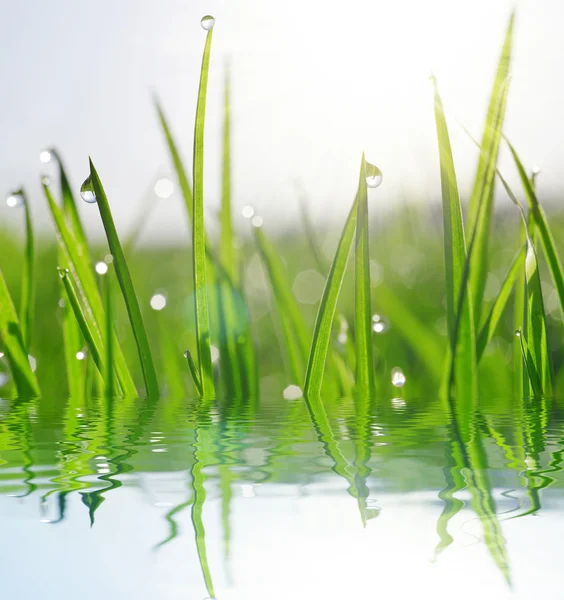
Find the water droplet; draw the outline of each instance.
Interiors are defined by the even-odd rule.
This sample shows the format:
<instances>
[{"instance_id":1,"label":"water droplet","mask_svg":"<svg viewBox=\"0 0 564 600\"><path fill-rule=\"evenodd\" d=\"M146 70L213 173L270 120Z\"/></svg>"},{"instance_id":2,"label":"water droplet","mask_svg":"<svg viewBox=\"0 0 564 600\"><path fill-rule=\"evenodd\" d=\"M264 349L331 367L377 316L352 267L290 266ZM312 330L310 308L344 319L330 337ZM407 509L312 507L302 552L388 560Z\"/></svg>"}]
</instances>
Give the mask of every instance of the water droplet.
<instances>
[{"instance_id":1,"label":"water droplet","mask_svg":"<svg viewBox=\"0 0 564 600\"><path fill-rule=\"evenodd\" d=\"M532 172L535 176L541 173L541 169L538 165L534 165L532 169Z\"/></svg>"},{"instance_id":2,"label":"water droplet","mask_svg":"<svg viewBox=\"0 0 564 600\"><path fill-rule=\"evenodd\" d=\"M65 306L65 300L64 298L60 298L58 302L58 306L61 308L64 308Z\"/></svg>"},{"instance_id":3,"label":"water droplet","mask_svg":"<svg viewBox=\"0 0 564 600\"><path fill-rule=\"evenodd\" d=\"M104 258L104 262L107 264L112 264L114 260L113 256L111 254L107 254Z\"/></svg>"},{"instance_id":4,"label":"water droplet","mask_svg":"<svg viewBox=\"0 0 564 600\"><path fill-rule=\"evenodd\" d=\"M517 337L521 337L521 330L517 329L516 331L515 329L515 336Z\"/></svg>"},{"instance_id":5,"label":"water droplet","mask_svg":"<svg viewBox=\"0 0 564 600\"><path fill-rule=\"evenodd\" d=\"M406 378L402 370L398 367L393 367L391 374L391 382L393 386L398 387L403 387L406 382Z\"/></svg>"},{"instance_id":6,"label":"water droplet","mask_svg":"<svg viewBox=\"0 0 564 600\"><path fill-rule=\"evenodd\" d=\"M47 186L49 186L51 183L51 179L50 177L46 175L42 175L41 177L41 181L42 185Z\"/></svg>"},{"instance_id":7,"label":"water droplet","mask_svg":"<svg viewBox=\"0 0 564 600\"><path fill-rule=\"evenodd\" d=\"M45 149L40 152L39 156L39 160L43 163L49 163L52 159L52 154L51 150L47 149Z\"/></svg>"},{"instance_id":8,"label":"water droplet","mask_svg":"<svg viewBox=\"0 0 564 600\"><path fill-rule=\"evenodd\" d=\"M201 19L201 27L205 30L207 31L212 30L215 24L215 19L213 16L207 15Z\"/></svg>"},{"instance_id":9,"label":"water droplet","mask_svg":"<svg viewBox=\"0 0 564 600\"><path fill-rule=\"evenodd\" d=\"M35 372L37 367L37 362L35 358L31 355L28 355L28 359L31 369L32 372Z\"/></svg>"},{"instance_id":10,"label":"water droplet","mask_svg":"<svg viewBox=\"0 0 564 600\"><path fill-rule=\"evenodd\" d=\"M210 348L211 353L211 357L212 363L216 363L219 359L220 355L218 348L212 345Z\"/></svg>"},{"instance_id":11,"label":"water droplet","mask_svg":"<svg viewBox=\"0 0 564 600\"><path fill-rule=\"evenodd\" d=\"M95 268L96 272L100 275L105 275L108 271L108 265L104 262L101 261L96 263Z\"/></svg>"},{"instance_id":12,"label":"water droplet","mask_svg":"<svg viewBox=\"0 0 564 600\"><path fill-rule=\"evenodd\" d=\"M70 270L66 268L62 268L58 267L57 268L59 275L61 278L62 279L69 275L70 274Z\"/></svg>"},{"instance_id":13,"label":"water droplet","mask_svg":"<svg viewBox=\"0 0 564 600\"><path fill-rule=\"evenodd\" d=\"M251 220L251 224L255 227L258 228L262 227L263 223L264 222L262 217L257 215L258 216L254 216Z\"/></svg>"},{"instance_id":14,"label":"water droplet","mask_svg":"<svg viewBox=\"0 0 564 600\"><path fill-rule=\"evenodd\" d=\"M287 400L294 400L298 399L302 397L302 391L300 387L296 385L289 385L284 389L283 394L283 398Z\"/></svg>"},{"instance_id":15,"label":"water droplet","mask_svg":"<svg viewBox=\"0 0 564 600\"><path fill-rule=\"evenodd\" d=\"M24 205L25 201L23 194L19 191L11 193L7 196L6 201L7 206L11 208L19 207Z\"/></svg>"},{"instance_id":16,"label":"water droplet","mask_svg":"<svg viewBox=\"0 0 564 600\"><path fill-rule=\"evenodd\" d=\"M165 308L167 303L167 299L165 295L158 293L152 296L150 301L150 305L153 310L159 311Z\"/></svg>"},{"instance_id":17,"label":"water droplet","mask_svg":"<svg viewBox=\"0 0 564 600\"><path fill-rule=\"evenodd\" d=\"M76 359L80 361L84 360L86 356L86 352L84 351L80 351L76 353Z\"/></svg>"},{"instance_id":18,"label":"water droplet","mask_svg":"<svg viewBox=\"0 0 564 600\"><path fill-rule=\"evenodd\" d=\"M241 213L244 218L250 219L254 216L255 210L254 212L254 207L251 205L246 205L242 208Z\"/></svg>"},{"instance_id":19,"label":"water droplet","mask_svg":"<svg viewBox=\"0 0 564 600\"><path fill-rule=\"evenodd\" d=\"M155 194L160 198L165 199L169 198L173 194L174 190L174 184L170 179L166 178L162 178L157 181L154 187Z\"/></svg>"},{"instance_id":20,"label":"water droplet","mask_svg":"<svg viewBox=\"0 0 564 600\"><path fill-rule=\"evenodd\" d=\"M1 359L5 356L4 352L0 352L0 359Z\"/></svg>"},{"instance_id":21,"label":"water droplet","mask_svg":"<svg viewBox=\"0 0 564 600\"><path fill-rule=\"evenodd\" d=\"M367 187L372 188L376 188L380 186L383 179L383 175L380 169L374 165L367 163L365 164L366 178L366 183Z\"/></svg>"},{"instance_id":22,"label":"water droplet","mask_svg":"<svg viewBox=\"0 0 564 600\"><path fill-rule=\"evenodd\" d=\"M372 318L372 329L375 334L380 334L384 332L388 329L388 324L386 320L382 316L378 314L374 314Z\"/></svg>"},{"instance_id":23,"label":"water droplet","mask_svg":"<svg viewBox=\"0 0 564 600\"><path fill-rule=\"evenodd\" d=\"M82 185L80 189L80 194L83 200L88 203L95 203L97 200L94 190L91 176L88 176Z\"/></svg>"}]
</instances>

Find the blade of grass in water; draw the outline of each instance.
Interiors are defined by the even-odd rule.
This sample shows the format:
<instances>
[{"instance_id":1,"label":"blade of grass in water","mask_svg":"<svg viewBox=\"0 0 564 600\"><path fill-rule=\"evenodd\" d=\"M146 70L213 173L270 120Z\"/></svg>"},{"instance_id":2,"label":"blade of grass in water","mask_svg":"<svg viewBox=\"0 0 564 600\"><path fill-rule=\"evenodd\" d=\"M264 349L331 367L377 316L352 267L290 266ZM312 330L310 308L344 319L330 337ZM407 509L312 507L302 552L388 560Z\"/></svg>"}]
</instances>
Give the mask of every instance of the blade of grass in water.
<instances>
[{"instance_id":1,"label":"blade of grass in water","mask_svg":"<svg viewBox=\"0 0 564 600\"><path fill-rule=\"evenodd\" d=\"M114 356L113 323L113 309L112 286L112 279L110 273L108 273L105 280L105 315L106 319L105 324L105 336L106 356L105 354L106 369L104 377L106 388L106 394L109 399L115 397L114 376Z\"/></svg>"},{"instance_id":2,"label":"blade of grass in water","mask_svg":"<svg viewBox=\"0 0 564 600\"><path fill-rule=\"evenodd\" d=\"M466 247L458 189L448 130L441 100L435 83L435 115L439 148L443 210L445 267L446 273L447 317L450 342L450 358L448 362L449 386L454 375L457 402L463 410L470 410L476 401L477 393L477 366L474 322L470 296L468 292L465 274L468 268L466 264Z\"/></svg>"},{"instance_id":3,"label":"blade of grass in water","mask_svg":"<svg viewBox=\"0 0 564 600\"><path fill-rule=\"evenodd\" d=\"M68 226L62 210L56 203L48 186L44 185L44 190L55 225L60 245L67 259L67 263L77 287L77 295L80 297L84 313L90 328L102 334L104 321L104 312L103 303L98 288L89 256L89 250L74 235ZM114 365L117 377L120 384L121 392L127 397L134 397L138 395L136 389L119 344L115 341Z\"/></svg>"},{"instance_id":4,"label":"blade of grass in water","mask_svg":"<svg viewBox=\"0 0 564 600\"><path fill-rule=\"evenodd\" d=\"M208 291L206 273L206 239L204 223L204 136L208 77L213 29L209 29L207 33L202 63L194 132L193 171L193 186L194 184L192 221L193 233L193 265L195 317L200 379L204 398L215 398L215 388L211 352Z\"/></svg>"},{"instance_id":5,"label":"blade of grass in water","mask_svg":"<svg viewBox=\"0 0 564 600\"><path fill-rule=\"evenodd\" d=\"M125 303L136 343L141 364L147 394L152 397L159 396L159 389L150 347L143 321L138 301L129 270L114 223L108 200L97 172L90 159L90 171L91 183L106 235L119 283Z\"/></svg>"},{"instance_id":6,"label":"blade of grass in water","mask_svg":"<svg viewBox=\"0 0 564 600\"><path fill-rule=\"evenodd\" d=\"M25 217L25 246L24 259L21 280L21 291L19 313L21 331L25 346L29 352L31 341L31 332L33 324L35 295L34 251L35 243L31 215L31 210L27 195L22 188L17 193L23 198L23 202Z\"/></svg>"},{"instance_id":7,"label":"blade of grass in water","mask_svg":"<svg viewBox=\"0 0 564 600\"><path fill-rule=\"evenodd\" d=\"M543 388L540 374L537 368L536 363L524 335L521 330L517 330L516 335L519 341L524 364L526 369L532 392L535 397L539 397L543 395Z\"/></svg>"},{"instance_id":8,"label":"blade of grass in water","mask_svg":"<svg viewBox=\"0 0 564 600\"><path fill-rule=\"evenodd\" d=\"M537 198L534 186L528 177L522 163L513 146L507 141L510 150L518 170L525 193L529 209L533 215L535 228L538 230L549 269L556 288L563 316L564 316L564 271L556 249L554 238L550 229L546 215Z\"/></svg>"},{"instance_id":9,"label":"blade of grass in water","mask_svg":"<svg viewBox=\"0 0 564 600\"><path fill-rule=\"evenodd\" d=\"M355 247L355 315L356 361L356 391L360 397L372 397L375 391L372 334L369 255L369 232L367 187L366 178L371 165L367 164L363 154L361 164L357 202L357 217Z\"/></svg>"},{"instance_id":10,"label":"blade of grass in water","mask_svg":"<svg viewBox=\"0 0 564 600\"><path fill-rule=\"evenodd\" d=\"M523 268L526 251L526 246L523 246L518 253L513 262L503 282L500 290L480 331L477 342L477 358L479 362L482 357L484 352L496 329L520 273Z\"/></svg>"},{"instance_id":11,"label":"blade of grass in water","mask_svg":"<svg viewBox=\"0 0 564 600\"><path fill-rule=\"evenodd\" d=\"M59 269L59 273L64 286L67 301L68 301L79 327L88 347L90 353L102 378L106 377L106 370L104 361L106 356L101 336L99 332L89 324L82 308L74 285L71 280L70 271L67 269Z\"/></svg>"},{"instance_id":12,"label":"blade of grass in water","mask_svg":"<svg viewBox=\"0 0 564 600\"><path fill-rule=\"evenodd\" d=\"M481 146L476 177L469 205L467 234L475 236L469 271L469 287L472 298L472 306L474 313L474 321L477 327L481 320L481 311L485 286L488 273L488 250L494 199L495 170L497 162L504 120L509 83L509 73L511 57L514 17L513 14L510 19L495 78L490 100Z\"/></svg>"},{"instance_id":13,"label":"blade of grass in water","mask_svg":"<svg viewBox=\"0 0 564 600\"><path fill-rule=\"evenodd\" d=\"M18 395L23 397L38 396L40 392L39 385L30 365L26 348L15 308L1 270L0 271L0 313L0 340L3 345L3 350L8 360Z\"/></svg>"},{"instance_id":14,"label":"blade of grass in water","mask_svg":"<svg viewBox=\"0 0 564 600\"><path fill-rule=\"evenodd\" d=\"M184 354L184 355L187 360L188 365L190 372L198 393L201 398L203 393L199 373L196 365L194 362L191 352L187 349Z\"/></svg>"},{"instance_id":15,"label":"blade of grass in water","mask_svg":"<svg viewBox=\"0 0 564 600\"><path fill-rule=\"evenodd\" d=\"M322 388L324 371L331 340L332 328L338 299L343 282L349 257L353 243L357 219L357 197L354 202L347 219L330 269L327 277L317 317L308 360L304 388L304 395L308 397L319 396Z\"/></svg>"}]
</instances>

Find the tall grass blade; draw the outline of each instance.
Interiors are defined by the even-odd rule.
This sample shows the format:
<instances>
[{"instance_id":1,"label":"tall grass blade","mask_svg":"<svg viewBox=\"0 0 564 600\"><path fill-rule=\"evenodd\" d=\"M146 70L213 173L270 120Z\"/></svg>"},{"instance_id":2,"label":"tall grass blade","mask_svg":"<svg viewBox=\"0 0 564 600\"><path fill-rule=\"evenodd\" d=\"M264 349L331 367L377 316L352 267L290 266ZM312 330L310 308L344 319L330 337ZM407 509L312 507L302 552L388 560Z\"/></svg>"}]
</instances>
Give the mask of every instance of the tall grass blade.
<instances>
[{"instance_id":1,"label":"tall grass blade","mask_svg":"<svg viewBox=\"0 0 564 600\"><path fill-rule=\"evenodd\" d=\"M357 360L356 361L356 391L360 397L373 397L375 389L372 338L372 323L370 286L368 205L366 176L370 167L362 155L357 202L357 217L355 247L355 331Z\"/></svg>"},{"instance_id":2,"label":"tall grass blade","mask_svg":"<svg viewBox=\"0 0 564 600\"><path fill-rule=\"evenodd\" d=\"M18 395L24 397L36 396L40 395L40 388L35 375L30 367L27 350L22 334L17 314L1 270L0 271L0 340L3 345L3 350L8 360Z\"/></svg>"},{"instance_id":3,"label":"tall grass blade","mask_svg":"<svg viewBox=\"0 0 564 600\"><path fill-rule=\"evenodd\" d=\"M336 308L355 234L357 218L357 197L354 202L344 226L326 281L317 316L309 354L304 385L304 395L308 397L319 396L321 392L326 361L331 341L332 329Z\"/></svg>"},{"instance_id":4,"label":"tall grass blade","mask_svg":"<svg viewBox=\"0 0 564 600\"><path fill-rule=\"evenodd\" d=\"M446 279L447 313L448 328L450 340L449 381L455 380L457 402L465 409L470 409L476 401L477 389L477 366L474 321L470 296L467 285L468 269L466 262L466 247L458 187L447 125L441 100L435 83L435 115L439 148L442 195L444 235L444 248Z\"/></svg>"},{"instance_id":5,"label":"tall grass blade","mask_svg":"<svg viewBox=\"0 0 564 600\"><path fill-rule=\"evenodd\" d=\"M150 346L144 325L138 301L129 270L114 223L108 200L97 172L90 159L90 175L100 214L111 253L114 259L113 263L125 303L136 343L141 364L147 394L151 397L159 396L159 389Z\"/></svg>"},{"instance_id":6,"label":"tall grass blade","mask_svg":"<svg viewBox=\"0 0 564 600\"><path fill-rule=\"evenodd\" d=\"M201 398L203 392L198 369L193 359L191 352L187 349L184 354L184 355L187 360L188 366L193 380L198 393Z\"/></svg>"},{"instance_id":7,"label":"tall grass blade","mask_svg":"<svg viewBox=\"0 0 564 600\"><path fill-rule=\"evenodd\" d=\"M541 397L544 393L540 374L537 368L537 363L525 338L525 336L521 330L517 330L516 334L519 340L523 360L526 370L532 393L536 397Z\"/></svg>"},{"instance_id":8,"label":"tall grass blade","mask_svg":"<svg viewBox=\"0 0 564 600\"><path fill-rule=\"evenodd\" d=\"M495 78L490 100L481 146L476 177L469 205L468 234L472 233L475 238L469 273L469 286L472 296L472 305L476 326L480 323L484 292L488 271L488 250L494 199L495 173L504 121L509 83L508 79L511 59L514 18L513 14L510 19Z\"/></svg>"},{"instance_id":9,"label":"tall grass blade","mask_svg":"<svg viewBox=\"0 0 564 600\"><path fill-rule=\"evenodd\" d=\"M69 227L62 211L56 203L48 186L44 185L44 190L55 225L60 246L66 257L67 263L77 287L77 293L81 300L85 316L91 329L97 331L101 335L105 321L103 303L98 288L89 256L89 250L74 235ZM129 397L137 396L136 388L126 363L120 346L116 340L114 358L116 375L123 395Z\"/></svg>"},{"instance_id":10,"label":"tall grass blade","mask_svg":"<svg viewBox=\"0 0 564 600\"><path fill-rule=\"evenodd\" d=\"M105 354L106 369L104 376L107 397L111 399L115 396L114 375L114 350L113 327L113 315L112 278L108 272L105 282L105 314L106 318L105 325L105 336L106 356Z\"/></svg>"},{"instance_id":11,"label":"tall grass blade","mask_svg":"<svg viewBox=\"0 0 564 600\"><path fill-rule=\"evenodd\" d=\"M29 352L30 348L34 313L35 291L34 252L35 242L31 214L31 209L27 195L22 188L18 193L24 198L25 228L25 246L24 259L21 280L21 290L19 311L19 315L21 331L25 346Z\"/></svg>"},{"instance_id":12,"label":"tall grass blade","mask_svg":"<svg viewBox=\"0 0 564 600\"><path fill-rule=\"evenodd\" d=\"M523 268L526 252L525 244L519 251L512 263L502 284L501 288L479 333L477 343L477 360L480 361L488 344L492 337L495 331L509 299L518 278L519 274Z\"/></svg>"},{"instance_id":13,"label":"tall grass blade","mask_svg":"<svg viewBox=\"0 0 564 600\"><path fill-rule=\"evenodd\" d=\"M207 87L213 28L207 34L202 63L194 132L193 171L193 186L194 184L192 223L194 293L196 328L199 367L203 398L215 398L215 387L211 354L209 304L206 271L206 239L204 223L204 140Z\"/></svg>"}]
</instances>

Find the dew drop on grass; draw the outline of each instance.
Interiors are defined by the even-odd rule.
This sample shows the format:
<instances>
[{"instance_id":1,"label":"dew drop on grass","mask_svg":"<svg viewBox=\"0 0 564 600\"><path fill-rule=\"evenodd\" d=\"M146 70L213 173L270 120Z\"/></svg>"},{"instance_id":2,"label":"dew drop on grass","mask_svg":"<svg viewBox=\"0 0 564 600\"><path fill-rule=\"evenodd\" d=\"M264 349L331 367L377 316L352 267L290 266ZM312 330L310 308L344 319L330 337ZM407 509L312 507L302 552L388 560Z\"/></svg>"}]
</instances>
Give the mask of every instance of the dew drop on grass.
<instances>
[{"instance_id":1,"label":"dew drop on grass","mask_svg":"<svg viewBox=\"0 0 564 600\"><path fill-rule=\"evenodd\" d=\"M219 359L220 355L218 348L212 345L210 348L211 356L212 363L216 363Z\"/></svg>"},{"instance_id":2,"label":"dew drop on grass","mask_svg":"<svg viewBox=\"0 0 564 600\"><path fill-rule=\"evenodd\" d=\"M31 355L28 355L28 359L31 369L32 372L35 372L37 367L37 362L35 358Z\"/></svg>"},{"instance_id":3,"label":"dew drop on grass","mask_svg":"<svg viewBox=\"0 0 564 600\"><path fill-rule=\"evenodd\" d=\"M241 213L243 217L247 219L251 219L254 215L255 211L254 212L254 207L251 205L245 205L242 209Z\"/></svg>"},{"instance_id":4,"label":"dew drop on grass","mask_svg":"<svg viewBox=\"0 0 564 600\"><path fill-rule=\"evenodd\" d=\"M515 329L515 336L519 338L520 336L521 338L521 330L517 329L516 331Z\"/></svg>"},{"instance_id":5,"label":"dew drop on grass","mask_svg":"<svg viewBox=\"0 0 564 600\"><path fill-rule=\"evenodd\" d=\"M251 223L253 227L258 228L262 227L263 223L264 222L262 217L257 215L258 216L254 216L251 220Z\"/></svg>"},{"instance_id":6,"label":"dew drop on grass","mask_svg":"<svg viewBox=\"0 0 564 600\"><path fill-rule=\"evenodd\" d=\"M51 150L47 149L45 149L40 152L39 157L40 162L44 163L45 164L49 163L52 159L52 154Z\"/></svg>"},{"instance_id":7,"label":"dew drop on grass","mask_svg":"<svg viewBox=\"0 0 564 600\"><path fill-rule=\"evenodd\" d=\"M212 30L215 24L215 19L213 16L207 15L201 19L201 27L205 30L207 31Z\"/></svg>"},{"instance_id":8,"label":"dew drop on grass","mask_svg":"<svg viewBox=\"0 0 564 600\"><path fill-rule=\"evenodd\" d=\"M284 389L283 394L283 398L287 400L294 400L298 399L302 397L302 391L300 387L296 385L289 385Z\"/></svg>"},{"instance_id":9,"label":"dew drop on grass","mask_svg":"<svg viewBox=\"0 0 564 600\"><path fill-rule=\"evenodd\" d=\"M378 314L374 314L372 318L372 329L375 334L380 334L384 332L388 329L388 324L386 320L382 316Z\"/></svg>"},{"instance_id":10,"label":"dew drop on grass","mask_svg":"<svg viewBox=\"0 0 564 600\"><path fill-rule=\"evenodd\" d=\"M167 199L173 194L174 190L174 184L170 179L166 178L160 178L156 183L154 187L155 194L162 199Z\"/></svg>"},{"instance_id":11,"label":"dew drop on grass","mask_svg":"<svg viewBox=\"0 0 564 600\"><path fill-rule=\"evenodd\" d=\"M45 186L49 186L51 183L51 179L49 176L45 175L44 175L42 176L41 177L41 183Z\"/></svg>"},{"instance_id":12,"label":"dew drop on grass","mask_svg":"<svg viewBox=\"0 0 564 600\"><path fill-rule=\"evenodd\" d=\"M83 350L82 350L76 353L76 359L80 361L84 360L86 356L86 352Z\"/></svg>"},{"instance_id":13,"label":"dew drop on grass","mask_svg":"<svg viewBox=\"0 0 564 600\"><path fill-rule=\"evenodd\" d=\"M19 207L24 205L25 201L24 197L22 193L18 191L19 192L14 192L9 194L6 199L6 203L8 207L13 208Z\"/></svg>"},{"instance_id":14,"label":"dew drop on grass","mask_svg":"<svg viewBox=\"0 0 564 600\"><path fill-rule=\"evenodd\" d=\"M100 275L105 275L108 271L108 266L106 262L101 261L96 263L95 268L96 272Z\"/></svg>"},{"instance_id":15,"label":"dew drop on grass","mask_svg":"<svg viewBox=\"0 0 564 600\"><path fill-rule=\"evenodd\" d=\"M394 387L403 387L406 382L406 377L402 370L398 367L393 367L391 374L391 382Z\"/></svg>"},{"instance_id":16,"label":"dew drop on grass","mask_svg":"<svg viewBox=\"0 0 564 600\"><path fill-rule=\"evenodd\" d=\"M91 176L88 176L82 185L80 189L80 194L83 200L87 203L91 204L96 202L97 200L93 187Z\"/></svg>"},{"instance_id":17,"label":"dew drop on grass","mask_svg":"<svg viewBox=\"0 0 564 600\"><path fill-rule=\"evenodd\" d=\"M380 186L383 179L383 175L380 169L374 165L366 162L366 183L367 187L372 188L376 188Z\"/></svg>"}]
</instances>

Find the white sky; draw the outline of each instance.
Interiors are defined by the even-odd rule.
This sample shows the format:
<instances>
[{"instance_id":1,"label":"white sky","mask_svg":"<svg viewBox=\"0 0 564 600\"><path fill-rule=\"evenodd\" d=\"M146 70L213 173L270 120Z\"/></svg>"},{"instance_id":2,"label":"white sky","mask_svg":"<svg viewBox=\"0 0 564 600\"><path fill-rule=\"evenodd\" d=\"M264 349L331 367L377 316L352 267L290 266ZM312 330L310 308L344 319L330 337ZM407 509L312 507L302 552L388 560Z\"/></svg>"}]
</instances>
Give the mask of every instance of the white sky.
<instances>
[{"instance_id":1,"label":"white sky","mask_svg":"<svg viewBox=\"0 0 564 600\"><path fill-rule=\"evenodd\" d=\"M310 196L315 217L335 219L345 214L354 193L361 151L384 171L384 183L373 196L377 212L402 196L421 201L438 198L439 180L429 75L435 73L448 111L479 137L492 79L511 6L508 0L348 0L287 0L278 3L255 0L98 0L90 3L73 0L5 0L0 3L2 30L0 77L3 91L0 109L0 192L24 183L32 193L40 222L49 223L39 189L39 150L53 143L61 150L77 189L87 172L87 156L92 155L104 182L120 229L125 230L139 211L139 201L157 174L168 172L168 157L152 105L151 89L159 95L190 166L192 129L204 33L198 22L208 12L216 17L209 93L206 203L212 208L217 205L220 151L222 72L224 60L229 56L232 66L234 128L234 203L239 208L250 201L265 217L265 226L297 221L295 182L299 179ZM519 0L514 63L506 130L528 166L538 163L543 170L540 188L545 195L563 189L562 175L564 123L559 117L564 101L562 21L564 6L560 0ZM179 196L162 203L146 237L185 235L185 221ZM469 190L477 151L453 122L451 130L462 192ZM83 206L88 221L97 224L95 207ZM0 205L0 219L17 217ZM503 160L504 171L513 178L511 162Z\"/></svg>"}]
</instances>

